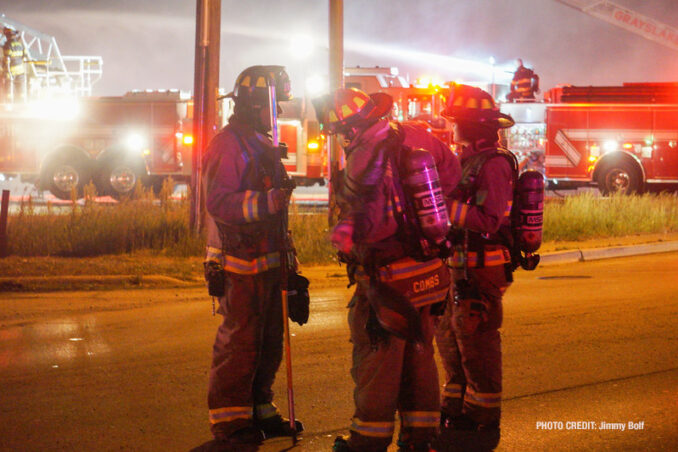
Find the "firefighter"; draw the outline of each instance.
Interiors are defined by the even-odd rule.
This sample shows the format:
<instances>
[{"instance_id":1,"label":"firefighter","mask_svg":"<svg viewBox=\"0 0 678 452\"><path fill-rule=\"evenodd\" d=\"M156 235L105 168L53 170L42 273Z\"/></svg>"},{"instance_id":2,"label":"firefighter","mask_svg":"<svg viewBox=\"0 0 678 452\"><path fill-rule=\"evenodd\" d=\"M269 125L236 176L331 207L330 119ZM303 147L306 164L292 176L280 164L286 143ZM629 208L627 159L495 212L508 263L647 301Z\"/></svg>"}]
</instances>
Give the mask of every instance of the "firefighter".
<instances>
[{"instance_id":1,"label":"firefighter","mask_svg":"<svg viewBox=\"0 0 678 452\"><path fill-rule=\"evenodd\" d=\"M417 237L405 237L401 221L397 174L400 170L396 162L404 142L415 142L433 148L432 153L442 161L441 170L453 173L458 167L449 148L430 135L399 127L383 117L392 108L392 98L387 95L374 94L370 96L357 89L338 89L332 94L314 102L320 123L331 134L338 134L346 155L346 167L340 179L332 181L341 210L339 220L332 232L331 239L348 269L350 282L358 285L349 306L349 323L353 354L352 376L355 383L354 397L355 409L349 437L336 437L333 451L385 451L393 439L395 410L400 412L401 428L398 444L401 451L428 451L439 423L439 396L438 379L433 350L433 325L432 306L447 299L449 285L449 274L440 257L413 259L412 242ZM448 179L453 180L459 174L450 174ZM447 217L443 227L447 230Z\"/></svg>"},{"instance_id":2,"label":"firefighter","mask_svg":"<svg viewBox=\"0 0 678 452\"><path fill-rule=\"evenodd\" d=\"M498 129L511 127L514 123L511 117L500 112L490 95L481 89L464 85L455 85L442 115L453 121L454 141L464 147L461 156L462 178L449 203L450 219L452 224L455 247L451 262L455 294L436 326L435 336L447 377L441 404L441 433L437 450L446 451L491 450L498 444L500 432L500 408L502 387L500 333L502 321L502 296L512 280L511 273L510 241L511 233L510 216L517 166L510 152L499 147Z\"/></svg>"},{"instance_id":3,"label":"firefighter","mask_svg":"<svg viewBox=\"0 0 678 452\"><path fill-rule=\"evenodd\" d=\"M510 92L507 96L507 100L511 102L522 101L535 101L535 93L539 93L539 77L533 70L525 67L523 63L522 59L516 59L517 67L511 83Z\"/></svg>"},{"instance_id":4,"label":"firefighter","mask_svg":"<svg viewBox=\"0 0 678 452\"><path fill-rule=\"evenodd\" d=\"M291 191L278 147L274 147L268 133L271 129L268 85L271 80L275 82L277 102L291 99L289 78L283 66L253 66L246 69L238 76L233 92L227 95L235 100L234 113L229 122L209 143L203 159L203 178L206 197L208 240L206 274L223 272L225 281L217 312L224 318L217 331L209 380L208 400L209 418L214 440L205 444L202 450L247 450L255 448L267 437L294 435L287 419L283 418L273 403L272 383L281 362L283 327L280 287L280 252L288 225L282 224ZM297 422L297 432L302 431L301 423Z\"/></svg>"},{"instance_id":5,"label":"firefighter","mask_svg":"<svg viewBox=\"0 0 678 452\"><path fill-rule=\"evenodd\" d=\"M3 30L5 38L5 42L3 46L3 61L5 94L5 98L11 102L18 98L22 100L26 100L26 89L25 56L24 47L20 39L17 31L6 26Z\"/></svg>"}]
</instances>

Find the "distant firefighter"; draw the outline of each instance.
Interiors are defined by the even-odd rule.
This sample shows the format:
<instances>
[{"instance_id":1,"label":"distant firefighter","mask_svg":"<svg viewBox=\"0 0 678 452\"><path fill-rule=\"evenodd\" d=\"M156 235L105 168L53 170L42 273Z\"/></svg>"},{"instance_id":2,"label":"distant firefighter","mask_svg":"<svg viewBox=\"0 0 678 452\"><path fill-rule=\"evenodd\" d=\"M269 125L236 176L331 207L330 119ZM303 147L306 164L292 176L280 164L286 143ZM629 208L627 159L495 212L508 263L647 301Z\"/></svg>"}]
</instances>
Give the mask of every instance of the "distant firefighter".
<instances>
[{"instance_id":1,"label":"distant firefighter","mask_svg":"<svg viewBox=\"0 0 678 452\"><path fill-rule=\"evenodd\" d=\"M539 76L531 69L524 67L522 59L516 59L517 67L518 65L511 83L511 91L507 96L507 100L513 102L530 101L535 99L535 94L539 92Z\"/></svg>"},{"instance_id":2,"label":"distant firefighter","mask_svg":"<svg viewBox=\"0 0 678 452\"><path fill-rule=\"evenodd\" d=\"M19 33L15 30L6 26L3 30L5 38L5 42L3 46L2 75L3 77L4 97L11 101L18 98L25 99L26 95L26 81L24 57L25 57L24 47L19 37Z\"/></svg>"}]
</instances>

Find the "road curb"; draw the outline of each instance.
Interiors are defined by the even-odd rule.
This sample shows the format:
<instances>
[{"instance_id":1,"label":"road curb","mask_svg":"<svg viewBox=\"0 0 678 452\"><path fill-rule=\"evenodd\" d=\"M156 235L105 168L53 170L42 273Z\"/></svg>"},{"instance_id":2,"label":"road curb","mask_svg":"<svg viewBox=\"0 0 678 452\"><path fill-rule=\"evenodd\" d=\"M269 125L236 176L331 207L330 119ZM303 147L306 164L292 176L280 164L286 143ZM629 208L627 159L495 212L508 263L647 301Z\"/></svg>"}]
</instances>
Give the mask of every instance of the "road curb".
<instances>
[{"instance_id":1,"label":"road curb","mask_svg":"<svg viewBox=\"0 0 678 452\"><path fill-rule=\"evenodd\" d=\"M678 241L648 244L601 248L581 249L568 251L549 253L541 256L540 264L550 265L577 262L582 262L621 257L678 251Z\"/></svg>"},{"instance_id":2,"label":"road curb","mask_svg":"<svg viewBox=\"0 0 678 452\"><path fill-rule=\"evenodd\" d=\"M0 277L0 292L14 291L49 291L57 289L64 290L95 290L103 288L131 288L135 287L156 288L189 287L198 286L203 283L187 281L163 275L61 275L59 276L34 276L12 277Z\"/></svg>"}]
</instances>

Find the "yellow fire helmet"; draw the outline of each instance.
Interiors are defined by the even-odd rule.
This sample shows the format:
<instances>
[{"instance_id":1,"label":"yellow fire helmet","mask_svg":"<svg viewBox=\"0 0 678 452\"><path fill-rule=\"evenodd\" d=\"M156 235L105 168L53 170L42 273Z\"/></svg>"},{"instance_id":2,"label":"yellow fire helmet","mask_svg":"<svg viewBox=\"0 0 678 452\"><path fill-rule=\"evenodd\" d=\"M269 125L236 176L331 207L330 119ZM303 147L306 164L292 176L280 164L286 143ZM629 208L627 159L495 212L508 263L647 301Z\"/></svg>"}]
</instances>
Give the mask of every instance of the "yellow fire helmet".
<instances>
[{"instance_id":1,"label":"yellow fire helmet","mask_svg":"<svg viewBox=\"0 0 678 452\"><path fill-rule=\"evenodd\" d=\"M242 71L236 80L233 91L225 96L233 98L238 103L247 103L251 105L265 105L269 103L268 92L268 86L269 80L274 82L276 90L276 100L279 102L288 101L292 99L290 80L284 66L269 65L265 66L258 65L249 67Z\"/></svg>"},{"instance_id":2,"label":"yellow fire helmet","mask_svg":"<svg viewBox=\"0 0 678 452\"><path fill-rule=\"evenodd\" d=\"M383 117L391 110L393 103L392 97L384 93L376 93L369 95L357 88L341 88L328 95L312 100L319 121L326 127L329 133L338 133L349 128L367 124L371 121Z\"/></svg>"},{"instance_id":3,"label":"yellow fire helmet","mask_svg":"<svg viewBox=\"0 0 678 452\"><path fill-rule=\"evenodd\" d=\"M440 114L452 120L463 120L473 122L477 122L491 127L500 128L508 128L513 126L515 122L511 116L500 112L491 95L479 88L467 85L459 84L452 87L446 106Z\"/></svg>"}]
</instances>

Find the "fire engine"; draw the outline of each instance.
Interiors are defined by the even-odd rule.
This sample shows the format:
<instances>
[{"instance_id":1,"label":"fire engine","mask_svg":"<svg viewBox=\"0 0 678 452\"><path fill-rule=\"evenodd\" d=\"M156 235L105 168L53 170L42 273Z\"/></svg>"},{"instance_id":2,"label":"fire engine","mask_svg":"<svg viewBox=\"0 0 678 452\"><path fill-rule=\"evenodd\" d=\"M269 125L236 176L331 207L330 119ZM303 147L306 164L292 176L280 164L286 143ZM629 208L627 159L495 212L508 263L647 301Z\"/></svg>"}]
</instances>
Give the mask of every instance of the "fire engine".
<instances>
[{"instance_id":1,"label":"fire engine","mask_svg":"<svg viewBox=\"0 0 678 452\"><path fill-rule=\"evenodd\" d=\"M357 88L367 93L382 92L390 95L394 100L392 118L397 121L414 123L426 128L448 145L452 145L452 139L451 124L439 114L449 93L449 85L427 77L422 77L411 83L405 77L401 76L396 67L355 67L345 69L345 87L350 88Z\"/></svg>"},{"instance_id":2,"label":"fire engine","mask_svg":"<svg viewBox=\"0 0 678 452\"><path fill-rule=\"evenodd\" d=\"M302 98L295 98L281 106L283 111L278 118L278 126L280 141L285 143L288 148L288 156L282 160L289 175L294 178L298 186L310 186L315 184L324 185L326 176L327 158L325 139L322 135L314 110L307 100Z\"/></svg>"},{"instance_id":3,"label":"fire engine","mask_svg":"<svg viewBox=\"0 0 678 452\"><path fill-rule=\"evenodd\" d=\"M620 86L587 87L565 86L554 88L546 94L544 103L505 103L499 108L516 119L516 125L507 131L507 144L520 158L523 166L538 168L545 175L551 188L574 188L596 184L603 194L614 192L639 192L653 184L678 184L678 83L627 83Z\"/></svg>"},{"instance_id":4,"label":"fire engine","mask_svg":"<svg viewBox=\"0 0 678 452\"><path fill-rule=\"evenodd\" d=\"M434 83L429 80L416 84L411 84L392 67L350 67L345 69L345 86L357 88L369 93L384 92L395 98L391 117L396 120L416 123L428 129L445 142L451 144L452 137L450 124L438 114L444 102L447 89L442 83ZM288 147L288 157L282 160L288 172L300 186L325 185L327 175L328 157L326 136L322 133L313 108L308 99L297 98L282 104L282 112L278 119L279 137ZM222 106L224 120L228 118L232 109L232 104L228 100Z\"/></svg>"},{"instance_id":5,"label":"fire engine","mask_svg":"<svg viewBox=\"0 0 678 452\"><path fill-rule=\"evenodd\" d=\"M178 91L137 91L114 97L91 97L93 84L102 76L102 57L67 57L60 54L55 38L1 16L0 25L16 29L24 46L28 97L26 102L6 97L0 105L0 173L11 176L18 175L26 182L32 182L62 199L70 199L73 187L80 196L86 184L93 180L99 193L119 198L133 190L137 181L157 189L169 175L179 182L190 180L190 165L184 166L183 161L190 161L192 138L184 129L188 115L189 97Z\"/></svg>"},{"instance_id":6,"label":"fire engine","mask_svg":"<svg viewBox=\"0 0 678 452\"><path fill-rule=\"evenodd\" d=\"M155 92L132 92L116 97L94 97L65 100L34 101L26 104L9 104L0 114L0 172L20 175L24 181L33 182L42 189L46 189L60 199L70 199L72 187L81 195L85 185L93 180L99 194L112 196L118 198L131 192L138 181L146 186L161 187L163 179L171 176L178 181L187 181L190 177L190 168L184 168L183 160L190 157L191 136L182 132L182 122L186 117L188 98L178 91L159 91Z\"/></svg>"},{"instance_id":7,"label":"fire engine","mask_svg":"<svg viewBox=\"0 0 678 452\"><path fill-rule=\"evenodd\" d=\"M184 168L183 160L190 157L191 136L182 132L182 122L186 117L188 99L177 91L158 92L129 92L125 96L34 101L23 104L5 104L0 111L0 172L11 175L18 174L24 181L33 182L40 188L48 190L59 199L70 199L73 186L80 196L86 184L93 180L99 194L120 197L131 192L138 181L147 186L160 187L164 178L171 176L177 181L187 181L190 177L190 168Z\"/></svg>"}]
</instances>

